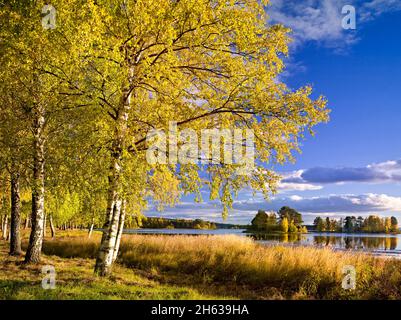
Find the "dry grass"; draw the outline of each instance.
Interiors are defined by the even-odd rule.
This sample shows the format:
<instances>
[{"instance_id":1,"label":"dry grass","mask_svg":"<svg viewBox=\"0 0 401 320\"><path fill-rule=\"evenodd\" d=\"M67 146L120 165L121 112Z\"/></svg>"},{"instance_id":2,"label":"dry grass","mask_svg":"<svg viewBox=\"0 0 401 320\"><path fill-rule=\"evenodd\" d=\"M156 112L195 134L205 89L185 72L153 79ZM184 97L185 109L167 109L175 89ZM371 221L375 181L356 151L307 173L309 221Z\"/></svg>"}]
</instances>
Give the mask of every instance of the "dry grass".
<instances>
[{"instance_id":1,"label":"dry grass","mask_svg":"<svg viewBox=\"0 0 401 320\"><path fill-rule=\"evenodd\" d=\"M308 247L266 247L244 237L232 236L168 236L130 235L123 238L118 262L131 268L145 270L154 274L160 281L178 283L182 285L191 285L202 289L209 288L215 293L222 292L242 298L259 298L328 299L367 299L378 298L383 299L401 298L401 262L388 259L376 258L363 254L347 252L334 252L329 249L320 249ZM95 256L99 241L98 236L90 240L85 238L63 239L59 241L46 241L43 252L50 255L56 255L68 258L74 257L91 258ZM357 272L357 289L351 291L342 289L341 284L343 277L342 268L347 265L353 265Z\"/></svg>"},{"instance_id":2,"label":"dry grass","mask_svg":"<svg viewBox=\"0 0 401 320\"><path fill-rule=\"evenodd\" d=\"M150 299L154 300L185 299L218 299L231 298L224 295L215 296L206 294L188 287L160 283L157 279L153 279L149 273L139 270L118 265L114 267L112 276L105 278L96 277L93 272L94 260L87 258L71 258L67 259L56 255L42 255L42 262L37 265L22 265L23 257L12 257L8 255L8 243L0 239L0 300L19 299L17 300L44 299L48 300L53 299L61 300L68 299L84 299L99 300L110 299L143 300ZM41 268L45 265L54 266L56 273L56 288L51 290L44 290L41 283L44 276ZM54 245L61 243L66 244L66 239L59 241L50 242ZM82 239L78 241L72 240L76 243L82 243Z\"/></svg>"}]
</instances>

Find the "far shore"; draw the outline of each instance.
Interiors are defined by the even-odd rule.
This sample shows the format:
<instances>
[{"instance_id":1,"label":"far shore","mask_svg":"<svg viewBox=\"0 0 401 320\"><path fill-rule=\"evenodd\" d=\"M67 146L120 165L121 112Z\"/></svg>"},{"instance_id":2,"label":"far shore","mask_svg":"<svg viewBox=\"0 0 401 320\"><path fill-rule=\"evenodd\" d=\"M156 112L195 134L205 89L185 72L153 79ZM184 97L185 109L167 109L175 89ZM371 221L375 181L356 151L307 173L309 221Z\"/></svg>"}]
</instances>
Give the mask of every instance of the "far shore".
<instances>
[{"instance_id":1,"label":"far shore","mask_svg":"<svg viewBox=\"0 0 401 320\"><path fill-rule=\"evenodd\" d=\"M388 236L395 236L401 234L401 232L391 232L387 233L381 232L350 232L340 231L342 232L336 231L322 231L310 230L306 233L307 232L288 232L286 233L277 231L271 232L262 231L258 230L254 230L247 228L219 228L211 229L181 228L128 228L123 230L125 233L129 233L129 231L133 231L142 230L144 234L148 230L168 230L173 233L177 230L177 234L181 230L189 231L188 230L196 232L201 231L208 232L206 231L225 230L237 230L243 233L255 234L278 235L293 235L316 234L339 235L351 235L370 236L374 236L378 235L383 236L383 235ZM103 229L95 229L100 231Z\"/></svg>"}]
</instances>

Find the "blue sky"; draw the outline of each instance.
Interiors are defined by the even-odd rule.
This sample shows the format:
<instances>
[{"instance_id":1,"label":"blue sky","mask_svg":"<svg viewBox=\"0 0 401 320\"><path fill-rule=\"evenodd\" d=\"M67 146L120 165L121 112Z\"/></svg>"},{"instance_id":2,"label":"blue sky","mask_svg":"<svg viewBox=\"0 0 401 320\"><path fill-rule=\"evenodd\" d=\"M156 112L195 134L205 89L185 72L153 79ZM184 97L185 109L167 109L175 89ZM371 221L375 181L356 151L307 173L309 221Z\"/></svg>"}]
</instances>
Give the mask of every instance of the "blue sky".
<instances>
[{"instance_id":1,"label":"blue sky","mask_svg":"<svg viewBox=\"0 0 401 320\"><path fill-rule=\"evenodd\" d=\"M272 23L282 23L292 28L294 40L287 63L288 67L282 80L295 89L310 83L316 95L324 94L330 102L331 120L328 124L318 126L316 137L307 137L302 146L302 154L296 156L296 164L288 164L277 169L283 176L280 191L270 202L264 201L259 194L253 197L250 191L245 191L240 194L226 223L249 223L258 209L276 210L283 205L289 205L303 213L305 222L311 223L316 215L338 217L351 214L364 216L369 214L394 215L401 219L401 40L401 0L377 0L355 1L329 0L273 0L268 10ZM194 204L191 196L185 197L180 205L160 213L151 208L146 214L152 216L199 218L221 222L221 211L218 205L208 202L205 194L206 203ZM356 30L344 30L341 25L342 17L341 10L344 4L351 4L356 8L357 21Z\"/></svg>"}]
</instances>

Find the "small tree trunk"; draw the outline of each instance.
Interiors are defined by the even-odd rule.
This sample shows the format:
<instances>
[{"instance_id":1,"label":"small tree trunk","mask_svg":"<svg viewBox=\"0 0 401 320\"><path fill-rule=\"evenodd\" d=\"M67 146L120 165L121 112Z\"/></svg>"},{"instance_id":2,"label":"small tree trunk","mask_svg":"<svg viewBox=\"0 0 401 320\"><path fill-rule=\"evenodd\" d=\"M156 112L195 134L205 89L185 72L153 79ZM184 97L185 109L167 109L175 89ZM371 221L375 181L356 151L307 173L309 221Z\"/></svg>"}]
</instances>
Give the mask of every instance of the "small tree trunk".
<instances>
[{"instance_id":1,"label":"small tree trunk","mask_svg":"<svg viewBox=\"0 0 401 320\"><path fill-rule=\"evenodd\" d=\"M123 199L122 204L121 211L119 219L117 235L116 239L116 243L114 248L113 259L113 261L114 263L117 258L117 256L118 254L121 241L121 237L122 237L125 219L126 211L126 201L124 200Z\"/></svg>"},{"instance_id":2,"label":"small tree trunk","mask_svg":"<svg viewBox=\"0 0 401 320\"><path fill-rule=\"evenodd\" d=\"M51 235L52 239L54 239L56 234L55 228L53 223L52 216L50 213L49 218L49 222L51 231Z\"/></svg>"},{"instance_id":3,"label":"small tree trunk","mask_svg":"<svg viewBox=\"0 0 401 320\"><path fill-rule=\"evenodd\" d=\"M16 256L21 255L22 251L21 250L21 237L20 233L21 215L20 216L21 211L20 190L20 176L19 172L13 172L11 175L11 217L10 240L10 250L9 254Z\"/></svg>"},{"instance_id":4,"label":"small tree trunk","mask_svg":"<svg viewBox=\"0 0 401 320\"><path fill-rule=\"evenodd\" d=\"M89 237L90 239L93 232L94 224L94 220L92 217L92 221L91 224L89 228L88 235L88 239Z\"/></svg>"},{"instance_id":5,"label":"small tree trunk","mask_svg":"<svg viewBox=\"0 0 401 320\"><path fill-rule=\"evenodd\" d=\"M43 132L45 123L44 112L43 106L37 106L35 114L36 117L34 125L34 154L32 200L32 216L31 220L32 226L29 242L25 258L25 263L36 263L40 262L40 258L43 240L44 210L44 196L45 192L44 181L44 168L45 158L44 147L45 141Z\"/></svg>"},{"instance_id":6,"label":"small tree trunk","mask_svg":"<svg viewBox=\"0 0 401 320\"><path fill-rule=\"evenodd\" d=\"M29 227L29 218L28 216L25 220L25 224L24 229L28 229Z\"/></svg>"},{"instance_id":7,"label":"small tree trunk","mask_svg":"<svg viewBox=\"0 0 401 320\"><path fill-rule=\"evenodd\" d=\"M2 226L2 238L5 240L7 240L8 232L7 233L8 229L8 216L6 215L5 214Z\"/></svg>"},{"instance_id":8,"label":"small tree trunk","mask_svg":"<svg viewBox=\"0 0 401 320\"><path fill-rule=\"evenodd\" d=\"M47 217L48 216L44 215L43 224L43 237L46 237L47 236L46 229L47 221Z\"/></svg>"}]
</instances>

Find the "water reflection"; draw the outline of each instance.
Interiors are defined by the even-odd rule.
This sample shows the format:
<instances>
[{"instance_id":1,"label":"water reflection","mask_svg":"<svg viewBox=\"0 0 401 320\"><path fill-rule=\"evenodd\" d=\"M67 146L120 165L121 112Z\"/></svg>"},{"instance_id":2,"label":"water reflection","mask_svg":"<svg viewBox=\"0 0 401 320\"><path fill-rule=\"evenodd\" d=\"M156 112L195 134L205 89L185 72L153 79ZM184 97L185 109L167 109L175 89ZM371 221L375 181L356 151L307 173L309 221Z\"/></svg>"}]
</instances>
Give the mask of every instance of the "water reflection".
<instances>
[{"instance_id":1,"label":"water reflection","mask_svg":"<svg viewBox=\"0 0 401 320\"><path fill-rule=\"evenodd\" d=\"M330 245L334 247L348 249L353 249L382 250L395 250L397 247L397 243L398 239L395 237L382 237L360 236L347 236L345 235L341 237L331 236L314 236L314 243L317 245Z\"/></svg>"},{"instance_id":2,"label":"water reflection","mask_svg":"<svg viewBox=\"0 0 401 320\"><path fill-rule=\"evenodd\" d=\"M331 233L286 234L244 233L244 229L224 229L208 230L186 229L125 229L125 233L155 234L188 235L219 235L234 234L240 236L251 236L254 240L266 243L283 243L291 245L308 245L322 247L330 247L338 249L366 250L379 251L386 251L386 254L392 254L394 253L401 254L401 241L399 242L401 235L371 234L353 234Z\"/></svg>"},{"instance_id":3,"label":"water reflection","mask_svg":"<svg viewBox=\"0 0 401 320\"><path fill-rule=\"evenodd\" d=\"M366 235L328 234L270 234L257 233L253 234L247 234L255 240L266 242L276 242L293 244L312 245L322 247L324 246L342 249L365 250L394 250L398 249L398 238L393 236L379 235L381 236L370 235Z\"/></svg>"},{"instance_id":4,"label":"water reflection","mask_svg":"<svg viewBox=\"0 0 401 320\"><path fill-rule=\"evenodd\" d=\"M306 239L305 235L301 234L275 234L255 233L250 233L252 234L248 234L248 236L257 241L273 241L285 243L293 243L305 241Z\"/></svg>"}]
</instances>

